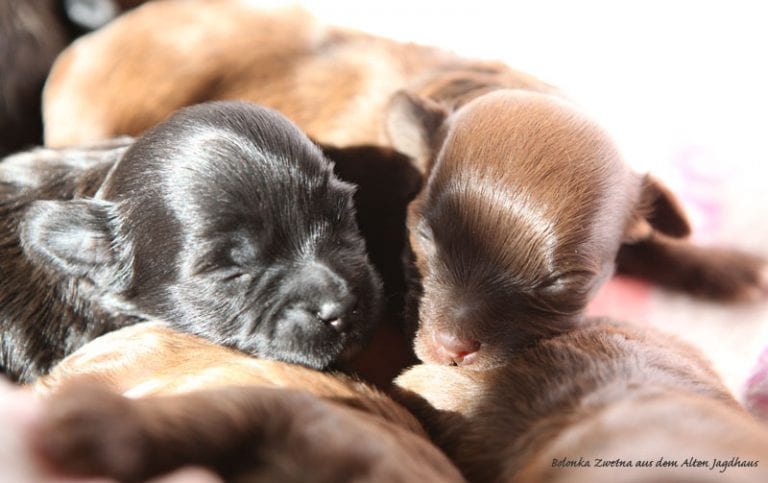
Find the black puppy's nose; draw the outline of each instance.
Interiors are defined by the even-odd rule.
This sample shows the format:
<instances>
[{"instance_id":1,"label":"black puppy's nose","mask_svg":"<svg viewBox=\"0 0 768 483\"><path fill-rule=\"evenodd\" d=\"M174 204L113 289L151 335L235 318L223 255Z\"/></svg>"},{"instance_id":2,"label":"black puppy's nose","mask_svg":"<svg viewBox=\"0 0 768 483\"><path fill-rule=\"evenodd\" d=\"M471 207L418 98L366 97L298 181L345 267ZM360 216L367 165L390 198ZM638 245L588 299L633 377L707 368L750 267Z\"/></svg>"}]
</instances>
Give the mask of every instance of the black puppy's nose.
<instances>
[{"instance_id":1,"label":"black puppy's nose","mask_svg":"<svg viewBox=\"0 0 768 483\"><path fill-rule=\"evenodd\" d=\"M351 321L350 316L356 307L358 301L351 289L348 282L338 273L327 265L321 262L313 262L304 267L297 279L297 284L294 289L302 301L300 305L316 320L325 324L339 332L347 330Z\"/></svg>"},{"instance_id":2,"label":"black puppy's nose","mask_svg":"<svg viewBox=\"0 0 768 483\"><path fill-rule=\"evenodd\" d=\"M319 320L340 332L345 330L348 325L347 315L354 310L357 301L355 296L351 294L347 294L346 296L340 299L331 301L324 301L320 306L316 316Z\"/></svg>"}]
</instances>

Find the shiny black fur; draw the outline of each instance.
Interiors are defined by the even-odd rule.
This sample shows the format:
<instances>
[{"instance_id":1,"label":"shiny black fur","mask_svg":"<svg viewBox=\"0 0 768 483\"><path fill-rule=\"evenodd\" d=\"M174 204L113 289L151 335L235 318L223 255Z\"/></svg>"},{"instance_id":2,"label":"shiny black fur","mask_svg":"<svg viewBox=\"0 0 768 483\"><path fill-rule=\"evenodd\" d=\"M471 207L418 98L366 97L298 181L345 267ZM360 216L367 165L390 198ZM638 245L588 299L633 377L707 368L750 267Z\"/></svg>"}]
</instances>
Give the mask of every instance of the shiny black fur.
<instances>
[{"instance_id":1,"label":"shiny black fur","mask_svg":"<svg viewBox=\"0 0 768 483\"><path fill-rule=\"evenodd\" d=\"M148 318L164 318L178 328L255 355L325 368L364 344L380 314L381 282L366 255L365 244L354 219L353 186L338 179L321 151L292 124L276 112L243 102L215 102L184 109L125 148L109 151L104 160L73 161L71 153L57 175L41 174L57 171L14 157L0 163L0 220L3 236L0 259L4 276L0 284L0 367L15 379L28 380L47 371L57 360L103 332Z\"/></svg>"}]
</instances>

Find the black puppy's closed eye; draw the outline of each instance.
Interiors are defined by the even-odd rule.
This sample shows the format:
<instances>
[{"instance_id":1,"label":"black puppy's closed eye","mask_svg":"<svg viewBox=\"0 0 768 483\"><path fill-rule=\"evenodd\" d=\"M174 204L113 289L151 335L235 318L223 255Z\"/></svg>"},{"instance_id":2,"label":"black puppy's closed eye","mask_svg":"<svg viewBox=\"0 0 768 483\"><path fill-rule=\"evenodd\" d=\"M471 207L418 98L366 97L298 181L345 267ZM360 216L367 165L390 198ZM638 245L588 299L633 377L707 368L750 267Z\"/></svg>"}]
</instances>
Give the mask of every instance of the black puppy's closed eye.
<instances>
[{"instance_id":1,"label":"black puppy's closed eye","mask_svg":"<svg viewBox=\"0 0 768 483\"><path fill-rule=\"evenodd\" d=\"M258 264L259 251L257 247L257 243L249 234L236 232L228 235L225 241L221 241L217 246L206 253L195 263L194 274L209 277L223 281L231 281L248 275L249 268Z\"/></svg>"},{"instance_id":2,"label":"black puppy's closed eye","mask_svg":"<svg viewBox=\"0 0 768 483\"><path fill-rule=\"evenodd\" d=\"M209 254L198 262L194 270L194 275L207 278L211 278L217 281L227 282L235 280L248 274L246 267L232 261L229 257L219 252Z\"/></svg>"},{"instance_id":3,"label":"black puppy's closed eye","mask_svg":"<svg viewBox=\"0 0 768 483\"><path fill-rule=\"evenodd\" d=\"M572 270L565 272L559 273L549 278L536 288L535 292L540 303L549 310L560 314L577 313L583 309L590 297L590 293L598 286L598 278L594 272L589 270Z\"/></svg>"}]
</instances>

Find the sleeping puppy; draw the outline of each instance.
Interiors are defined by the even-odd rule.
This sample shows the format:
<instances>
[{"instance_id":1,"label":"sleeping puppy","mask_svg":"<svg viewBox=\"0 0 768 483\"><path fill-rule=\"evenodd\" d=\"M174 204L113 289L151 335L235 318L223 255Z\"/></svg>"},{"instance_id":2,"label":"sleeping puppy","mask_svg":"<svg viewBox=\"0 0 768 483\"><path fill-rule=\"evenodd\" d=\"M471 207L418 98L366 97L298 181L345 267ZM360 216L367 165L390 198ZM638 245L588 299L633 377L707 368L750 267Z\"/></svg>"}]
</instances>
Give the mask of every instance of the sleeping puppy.
<instances>
[{"instance_id":1,"label":"sleeping puppy","mask_svg":"<svg viewBox=\"0 0 768 483\"><path fill-rule=\"evenodd\" d=\"M735 402L701 353L668 334L602 319L594 319L574 330L548 338L508 356L506 363L485 371L425 364L409 369L395 381L400 388L396 397L421 420L437 445L443 449L468 480L480 482L601 482L716 481L759 482L768 480L768 430Z\"/></svg>"},{"instance_id":2,"label":"sleeping puppy","mask_svg":"<svg viewBox=\"0 0 768 483\"><path fill-rule=\"evenodd\" d=\"M221 101L184 109L137 140L111 167L105 161L88 167L74 178L44 179L38 190L23 187L40 181L12 159L2 164L3 189L22 194L2 197L3 278L0 282L0 366L12 377L25 382L48 371L55 362L96 336L119 327L154 317L170 321L175 327L251 354L323 368L349 357L368 339L380 315L381 281L369 262L354 216L353 186L338 179L320 149L279 113L247 103ZM68 186L77 188L68 198L59 196Z\"/></svg>"},{"instance_id":3,"label":"sleeping puppy","mask_svg":"<svg viewBox=\"0 0 768 483\"><path fill-rule=\"evenodd\" d=\"M667 335L605 320L585 319L582 312L596 290L610 275L622 246L680 246L672 239L688 232L687 224L672 196L653 179L630 171L606 133L569 102L548 95L523 91L501 90L477 98L448 115L442 107L410 97L399 98L406 123L419 128L420 138L437 147L426 186L409 210L409 226L415 266L412 307L418 310L419 325L414 347L423 364L408 370L394 382L400 389L398 399L420 419L437 443L470 481L660 481L710 481L723 476L718 472L682 466L686 458L704 460L711 466L735 456L751 462L752 467L727 470L732 481L763 481L768 473L754 462L768 458L768 432L739 407L699 352ZM598 464L630 460L634 467L607 468ZM678 468L652 466L662 458L678 461ZM730 277L723 257L711 265ZM637 467L637 461L651 461L651 468ZM698 276L716 278L717 271L703 272ZM585 460L590 468L572 467Z\"/></svg>"},{"instance_id":4,"label":"sleeping puppy","mask_svg":"<svg viewBox=\"0 0 768 483\"><path fill-rule=\"evenodd\" d=\"M637 247L678 247L678 258L648 259L658 271L677 271L681 280L701 286L766 290L766 280L757 269L761 261L739 252L704 259L704 251L676 240L689 232L688 224L673 196L653 178L636 174L629 168L606 133L570 103L554 96L520 90L500 90L478 97L449 115L441 106L406 95L398 96L401 127L409 125L428 146L438 146L426 187L411 206L408 223L415 262L412 310L418 310L419 327L414 347L421 361L486 368L506 362L513 352L578 325L588 302L613 272L621 250ZM756 278L737 279L748 273ZM690 256L698 250L698 262Z\"/></svg>"},{"instance_id":5,"label":"sleeping puppy","mask_svg":"<svg viewBox=\"0 0 768 483\"><path fill-rule=\"evenodd\" d=\"M336 145L369 144L391 146L413 158L416 167L426 174L435 155L444 147L460 151L484 144L501 159L508 159L497 134L517 120L507 118L504 104L486 107L484 129L474 129L472 139L452 137L443 141L440 128L445 115L497 90L520 89L562 96L557 89L532 76L515 70L501 63L461 57L435 48L398 42L323 24L299 9L261 9L248 2L192 1L167 0L147 4L123 16L99 31L80 40L59 57L44 88L45 143L59 146L93 141L121 134L138 135L182 106L210 99L249 99L279 110L317 141ZM664 286L721 301L764 300L768 284L765 261L740 251L703 248L678 240L688 233L688 225L681 222L679 205L659 182L648 179L642 202L657 227L655 232L638 225L638 232L627 238L618 254L618 270ZM414 128L413 113L427 113ZM184 48L178 48L171 39L184 38ZM584 170L578 173L589 178L593 175ZM465 140L473 146L454 145ZM658 218L666 212L669 220ZM554 281L558 273L547 275Z\"/></svg>"},{"instance_id":6,"label":"sleeping puppy","mask_svg":"<svg viewBox=\"0 0 768 483\"><path fill-rule=\"evenodd\" d=\"M51 373L36 382L36 390L48 393L42 410L33 416L35 432L31 437L46 466L67 474L111 477L123 481L140 481L187 464L209 467L230 481L463 481L457 470L428 440L418 420L390 398L362 382L337 374L323 373L283 362L254 358L189 334L178 332L161 323L149 322L127 327L95 339L65 359ZM136 400L121 398L120 392Z\"/></svg>"}]
</instances>

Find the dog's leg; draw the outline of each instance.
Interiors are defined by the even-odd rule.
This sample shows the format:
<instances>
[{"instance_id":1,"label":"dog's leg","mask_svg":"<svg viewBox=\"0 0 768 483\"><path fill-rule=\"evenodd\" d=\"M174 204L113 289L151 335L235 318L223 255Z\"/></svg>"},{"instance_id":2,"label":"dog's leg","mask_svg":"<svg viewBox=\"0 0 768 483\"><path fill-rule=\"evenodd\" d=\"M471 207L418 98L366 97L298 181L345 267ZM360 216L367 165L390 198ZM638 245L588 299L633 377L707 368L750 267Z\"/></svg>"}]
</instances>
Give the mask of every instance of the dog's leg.
<instances>
[{"instance_id":1,"label":"dog's leg","mask_svg":"<svg viewBox=\"0 0 768 483\"><path fill-rule=\"evenodd\" d=\"M622 246L617 256L617 272L645 279L655 284L717 301L734 302L747 302L768 299L768 264L761 257L745 252L728 248L698 246L686 240L670 238L655 232L649 239Z\"/></svg>"},{"instance_id":2,"label":"dog's leg","mask_svg":"<svg viewBox=\"0 0 768 483\"><path fill-rule=\"evenodd\" d=\"M265 388L229 388L170 397L160 397L131 400L91 385L75 384L52 398L48 404L46 416L34 438L34 445L44 459L58 471L73 475L110 477L125 482L142 481L188 464L210 467L225 476L243 469L243 463L257 464L258 458L250 456L256 444L278 446L279 439L288 437L294 414L310 411L317 400L303 393Z\"/></svg>"},{"instance_id":3,"label":"dog's leg","mask_svg":"<svg viewBox=\"0 0 768 483\"><path fill-rule=\"evenodd\" d=\"M308 481L329 482L368 479L372 481L462 481L459 473L442 454L423 437L406 428L352 407L355 401L330 402L301 391L262 387L231 387L172 396L131 400L94 386L73 385L53 396L33 441L38 453L58 472L81 476L106 476L125 482L141 481L186 465L208 467L230 481Z\"/></svg>"}]
</instances>

